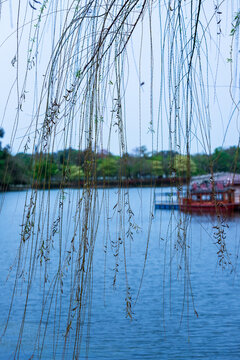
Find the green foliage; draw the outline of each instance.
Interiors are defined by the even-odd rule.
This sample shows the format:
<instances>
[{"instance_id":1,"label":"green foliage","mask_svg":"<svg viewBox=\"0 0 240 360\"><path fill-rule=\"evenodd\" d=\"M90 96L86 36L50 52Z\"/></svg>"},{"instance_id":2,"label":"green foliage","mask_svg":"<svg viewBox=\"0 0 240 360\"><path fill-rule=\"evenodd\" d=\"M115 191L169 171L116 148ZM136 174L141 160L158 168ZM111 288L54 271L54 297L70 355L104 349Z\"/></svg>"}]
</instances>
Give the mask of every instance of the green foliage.
<instances>
[{"instance_id":1,"label":"green foliage","mask_svg":"<svg viewBox=\"0 0 240 360\"><path fill-rule=\"evenodd\" d=\"M161 176L163 175L163 171L162 162L158 160L152 160L152 175L156 176L157 177Z\"/></svg>"},{"instance_id":2,"label":"green foliage","mask_svg":"<svg viewBox=\"0 0 240 360\"><path fill-rule=\"evenodd\" d=\"M3 138L5 133L4 129L2 128L0 128L0 138Z\"/></svg>"},{"instance_id":3,"label":"green foliage","mask_svg":"<svg viewBox=\"0 0 240 360\"><path fill-rule=\"evenodd\" d=\"M9 147L0 150L0 170L1 184L28 185L32 184L32 181L37 181L41 184L49 181L56 186L61 183L63 174L67 183L75 186L84 180L86 176L86 172L89 167L87 164L91 164L90 169L92 174L96 173L98 180L109 179L115 181L121 178L134 180L145 179L157 179L163 177L171 177L174 172L177 176L186 177L187 173L188 162L187 157L171 151L164 151L150 155L147 152L147 148L143 146L134 151L134 155L125 153L121 158L103 150L101 154L95 154L91 151L87 150L82 151L70 148L50 155L40 154L31 155L24 153L19 153L15 156L11 156ZM212 155L200 154L196 154L190 157L190 175L200 175L210 173L212 168L214 172L240 172L240 164L238 148L234 146L227 149L219 148L215 149Z\"/></svg>"},{"instance_id":4,"label":"green foliage","mask_svg":"<svg viewBox=\"0 0 240 360\"><path fill-rule=\"evenodd\" d=\"M190 174L191 175L196 175L197 169L195 162L190 158L189 160L187 156L178 154L178 155L175 156L174 161L174 167L176 171L177 176L181 176L185 177L188 176L188 168L189 166Z\"/></svg>"},{"instance_id":5,"label":"green foliage","mask_svg":"<svg viewBox=\"0 0 240 360\"><path fill-rule=\"evenodd\" d=\"M163 167L163 156L161 155L156 155L151 157L152 165L152 175L156 176L157 177L163 176L164 172Z\"/></svg>"},{"instance_id":6,"label":"green foliage","mask_svg":"<svg viewBox=\"0 0 240 360\"><path fill-rule=\"evenodd\" d=\"M84 173L81 166L74 165L70 165L69 168L69 181L72 182L78 182L79 180L83 180L84 176Z\"/></svg>"},{"instance_id":7,"label":"green foliage","mask_svg":"<svg viewBox=\"0 0 240 360\"><path fill-rule=\"evenodd\" d=\"M30 183L31 183L32 173L33 175L32 166L32 157L27 155L23 153L21 153L14 156L10 156L10 161L9 161L11 172L11 179L12 179L11 183L14 184L19 184L26 185Z\"/></svg>"},{"instance_id":8,"label":"green foliage","mask_svg":"<svg viewBox=\"0 0 240 360\"><path fill-rule=\"evenodd\" d=\"M208 155L204 154L197 154L193 156L192 155L192 159L196 165L196 173L197 175L201 175L206 174L210 172L210 158Z\"/></svg>"},{"instance_id":9,"label":"green foliage","mask_svg":"<svg viewBox=\"0 0 240 360\"><path fill-rule=\"evenodd\" d=\"M135 153L137 157L146 157L147 155L147 147L145 145L141 145L143 146L137 147L134 149L134 153Z\"/></svg>"},{"instance_id":10,"label":"green foliage","mask_svg":"<svg viewBox=\"0 0 240 360\"><path fill-rule=\"evenodd\" d=\"M138 178L147 177L151 175L152 169L152 164L151 160L144 158L138 158L137 160L133 162L132 171L132 178Z\"/></svg>"},{"instance_id":11,"label":"green foliage","mask_svg":"<svg viewBox=\"0 0 240 360\"><path fill-rule=\"evenodd\" d=\"M0 127L0 138L3 138L5 133L3 128ZM2 143L0 140L0 152L2 149Z\"/></svg>"},{"instance_id":12,"label":"green foliage","mask_svg":"<svg viewBox=\"0 0 240 360\"><path fill-rule=\"evenodd\" d=\"M228 169L228 171L231 171L233 167L233 159L234 161L233 155L234 155L229 148L229 150L225 150L221 148L216 148L212 156L213 168L213 169L216 173L217 172L227 171L224 169ZM238 168L239 170L239 165Z\"/></svg>"},{"instance_id":13,"label":"green foliage","mask_svg":"<svg viewBox=\"0 0 240 360\"><path fill-rule=\"evenodd\" d=\"M48 181L56 175L59 171L59 169L56 163L51 160L53 159L49 159L45 158L47 159L40 159L35 162L34 167L34 175L35 179L42 181L44 180Z\"/></svg>"},{"instance_id":14,"label":"green foliage","mask_svg":"<svg viewBox=\"0 0 240 360\"><path fill-rule=\"evenodd\" d=\"M234 36L239 28L240 22L240 11L238 12L237 12L234 18L234 20L232 24L232 28L230 32L230 35L233 36Z\"/></svg>"},{"instance_id":15,"label":"green foliage","mask_svg":"<svg viewBox=\"0 0 240 360\"><path fill-rule=\"evenodd\" d=\"M98 160L97 167L97 175L98 177L111 178L116 178L118 175L119 168L118 163L119 162L117 157L116 157L110 156L112 157L106 157Z\"/></svg>"},{"instance_id":16,"label":"green foliage","mask_svg":"<svg viewBox=\"0 0 240 360\"><path fill-rule=\"evenodd\" d=\"M1 147L1 142L0 144L0 185L3 186L12 182L12 178L10 168L10 162L11 158L9 152L9 148L7 147L3 149Z\"/></svg>"}]
</instances>

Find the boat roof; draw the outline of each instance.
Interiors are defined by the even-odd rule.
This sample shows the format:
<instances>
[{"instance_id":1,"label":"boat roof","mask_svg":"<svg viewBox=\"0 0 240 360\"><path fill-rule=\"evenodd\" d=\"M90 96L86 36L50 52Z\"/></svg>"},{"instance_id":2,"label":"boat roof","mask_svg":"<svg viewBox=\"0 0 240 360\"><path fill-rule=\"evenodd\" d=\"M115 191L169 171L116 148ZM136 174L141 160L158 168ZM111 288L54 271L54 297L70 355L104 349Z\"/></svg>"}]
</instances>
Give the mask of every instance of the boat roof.
<instances>
[{"instance_id":1,"label":"boat roof","mask_svg":"<svg viewBox=\"0 0 240 360\"><path fill-rule=\"evenodd\" d=\"M204 193L208 194L213 192L213 191L217 193L225 193L231 191L235 191L235 189L233 187L224 185L224 184L220 182L214 184L214 190L213 187L213 183L206 182L201 184L195 183L192 184L190 190L192 194L204 194Z\"/></svg>"},{"instance_id":2,"label":"boat roof","mask_svg":"<svg viewBox=\"0 0 240 360\"><path fill-rule=\"evenodd\" d=\"M240 185L240 174L227 172L219 172L217 173L211 174L202 175L198 176L195 176L191 178L191 186L193 183L197 183L200 184L207 181L208 182L213 182L213 181L218 183L220 182L224 184L239 185Z\"/></svg>"}]
</instances>

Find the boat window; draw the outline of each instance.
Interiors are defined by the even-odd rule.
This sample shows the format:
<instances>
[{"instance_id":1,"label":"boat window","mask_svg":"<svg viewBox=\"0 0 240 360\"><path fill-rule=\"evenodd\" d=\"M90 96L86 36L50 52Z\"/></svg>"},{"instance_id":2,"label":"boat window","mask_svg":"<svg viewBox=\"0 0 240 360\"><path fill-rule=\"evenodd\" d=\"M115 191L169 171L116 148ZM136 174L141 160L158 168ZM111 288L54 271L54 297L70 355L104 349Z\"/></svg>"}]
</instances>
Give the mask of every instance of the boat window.
<instances>
[{"instance_id":1,"label":"boat window","mask_svg":"<svg viewBox=\"0 0 240 360\"><path fill-rule=\"evenodd\" d=\"M197 195L192 195L192 199L193 201L197 201Z\"/></svg>"},{"instance_id":2,"label":"boat window","mask_svg":"<svg viewBox=\"0 0 240 360\"><path fill-rule=\"evenodd\" d=\"M202 200L205 201L210 201L211 199L211 195L202 195Z\"/></svg>"},{"instance_id":3,"label":"boat window","mask_svg":"<svg viewBox=\"0 0 240 360\"><path fill-rule=\"evenodd\" d=\"M223 194L216 194L216 200L223 200Z\"/></svg>"}]
</instances>

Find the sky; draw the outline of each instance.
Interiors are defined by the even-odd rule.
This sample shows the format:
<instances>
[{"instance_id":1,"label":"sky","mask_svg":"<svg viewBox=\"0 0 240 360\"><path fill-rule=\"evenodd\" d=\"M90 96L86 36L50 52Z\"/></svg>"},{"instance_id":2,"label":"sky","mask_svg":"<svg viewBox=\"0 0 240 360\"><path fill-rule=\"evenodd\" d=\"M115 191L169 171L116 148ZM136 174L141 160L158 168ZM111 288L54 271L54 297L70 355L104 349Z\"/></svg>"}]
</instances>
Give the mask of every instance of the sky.
<instances>
[{"instance_id":1,"label":"sky","mask_svg":"<svg viewBox=\"0 0 240 360\"><path fill-rule=\"evenodd\" d=\"M220 146L226 147L238 145L239 136L239 122L238 109L233 101L237 102L239 97L239 75L236 67L238 62L238 50L231 63L229 62L232 37L230 33L232 26L232 17L240 6L239 1L225 0L216 14L215 8L216 2L210 1L205 1L201 19L203 24L211 20L203 41L202 62L202 69L205 89L208 93L208 109L202 109L203 99L195 95L195 107L200 109L193 116L191 138L191 152L209 152ZM127 49L124 75L126 132L127 136L127 151L132 152L134 148L144 144L150 150L168 150L171 146L169 138L169 107L167 78L169 73L167 67L169 59L166 50L166 55L162 55L162 48L163 40L159 25L159 8L161 12L161 21L164 26L166 18L165 6L154 6L152 18L153 56L153 69L151 74L150 53L149 19L146 13L145 18L137 27ZM40 92L42 87L36 88L33 81L28 82L26 98L20 118L16 119L17 97L17 89L15 81L17 68L16 63L12 66L16 52L17 35L16 30L16 12L12 1L5 1L2 5L2 14L0 24L0 57L1 61L0 74L0 123L5 131L3 145L10 144L13 152L23 151L24 146L28 140L27 132L32 120L32 115L37 107L36 98L32 95L35 91ZM44 76L51 51L51 39L53 35L49 24L44 34L43 45L39 51L39 64L37 69L33 69L32 79L37 76L40 85ZM110 118L112 103L108 101L106 107L106 117L103 129L103 148L107 148L116 155L119 151L118 137L113 128L110 143L108 143L110 127ZM28 52L29 25L25 25L21 34L21 57L19 81L20 85L24 82L24 66ZM20 23L34 21L39 13L39 9L32 11L27 1L23 1L23 8L28 10L25 16L25 10L21 13ZM184 136L184 125L177 129L178 133L174 147L178 146L184 154L185 149ZM206 119L199 120L205 110L209 115L208 124L204 123ZM196 80L200 77L197 66L194 75ZM238 47L237 37L233 44L235 51ZM151 96L151 75L153 79L153 91ZM34 131L34 123L32 123L30 137ZM210 147L206 145L208 135L210 139ZM76 133L73 142L78 143L76 129ZM181 125L185 122L183 110ZM59 150L61 147L61 135L59 135ZM184 21L189 22L187 11ZM162 94L160 85L164 78ZM200 85L195 85L198 92L200 92ZM163 99L159 103L160 93ZM208 127L209 135L205 134ZM229 91L232 84L232 93ZM233 71L231 75L231 64Z\"/></svg>"}]
</instances>

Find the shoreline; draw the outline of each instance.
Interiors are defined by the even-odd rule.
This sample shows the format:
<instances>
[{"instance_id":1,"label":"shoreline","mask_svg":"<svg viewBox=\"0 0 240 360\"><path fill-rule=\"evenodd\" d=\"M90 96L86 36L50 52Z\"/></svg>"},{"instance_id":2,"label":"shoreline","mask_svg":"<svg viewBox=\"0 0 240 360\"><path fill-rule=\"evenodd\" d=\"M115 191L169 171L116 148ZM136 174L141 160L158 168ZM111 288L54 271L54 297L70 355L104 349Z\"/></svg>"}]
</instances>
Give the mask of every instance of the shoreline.
<instances>
[{"instance_id":1,"label":"shoreline","mask_svg":"<svg viewBox=\"0 0 240 360\"><path fill-rule=\"evenodd\" d=\"M171 187L169 186L175 187L179 185L179 184L183 185L187 184L187 178L163 178L159 179L134 179L112 180L107 180L103 181L101 180L94 183L93 181L88 184L92 188L117 188L152 187ZM34 188L34 189L43 190L56 189L65 188L78 189L82 189L86 187L86 183L84 181L80 181L77 183L69 183L67 182L63 184L59 182L57 183L51 182L53 183L37 183L33 185L29 184L14 184L2 185L0 188L0 192L4 192L25 191Z\"/></svg>"}]
</instances>

